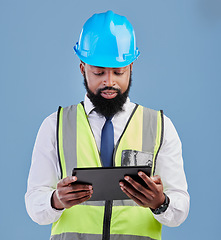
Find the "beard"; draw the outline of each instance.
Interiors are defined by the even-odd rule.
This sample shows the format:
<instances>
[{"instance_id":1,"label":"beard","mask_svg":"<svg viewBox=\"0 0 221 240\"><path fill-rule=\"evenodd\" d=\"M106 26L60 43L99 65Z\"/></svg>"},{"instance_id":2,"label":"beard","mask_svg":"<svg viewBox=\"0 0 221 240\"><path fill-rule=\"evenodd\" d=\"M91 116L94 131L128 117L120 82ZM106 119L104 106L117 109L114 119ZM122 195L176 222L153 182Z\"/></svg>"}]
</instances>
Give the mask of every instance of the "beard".
<instances>
[{"instance_id":1,"label":"beard","mask_svg":"<svg viewBox=\"0 0 221 240\"><path fill-rule=\"evenodd\" d=\"M93 104L95 108L95 110L98 114L106 117L107 118L113 117L116 113L123 111L123 106L127 99L131 85L132 79L132 72L130 73L129 84L127 89L123 94L119 89L112 87L105 87L101 89L98 89L97 93L95 94L90 90L88 86L87 81L85 74L84 75L84 84L87 91L87 95ZM111 99L106 99L101 96L101 92L105 90L113 90L117 92L117 96L115 98Z\"/></svg>"}]
</instances>

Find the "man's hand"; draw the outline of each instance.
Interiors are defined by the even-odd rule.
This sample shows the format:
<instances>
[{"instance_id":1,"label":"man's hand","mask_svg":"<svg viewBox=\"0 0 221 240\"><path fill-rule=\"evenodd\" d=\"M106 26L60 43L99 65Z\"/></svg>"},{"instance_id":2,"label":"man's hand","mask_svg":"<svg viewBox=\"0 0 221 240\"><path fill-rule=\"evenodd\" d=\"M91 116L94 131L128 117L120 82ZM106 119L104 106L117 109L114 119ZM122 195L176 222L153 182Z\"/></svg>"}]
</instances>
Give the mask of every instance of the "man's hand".
<instances>
[{"instance_id":1,"label":"man's hand","mask_svg":"<svg viewBox=\"0 0 221 240\"><path fill-rule=\"evenodd\" d=\"M157 175L152 177L148 177L145 173L141 172L137 173L144 181L148 187L147 188L135 181L130 177L129 176L125 176L125 178L126 182L120 182L120 186L123 192L129 197L133 200L139 205L144 207L148 207L154 209L158 208L165 201L165 197L163 193L163 185L160 176Z\"/></svg>"},{"instance_id":2,"label":"man's hand","mask_svg":"<svg viewBox=\"0 0 221 240\"><path fill-rule=\"evenodd\" d=\"M93 189L91 185L83 184L76 183L78 177L74 176L69 176L59 181L57 185L57 189L53 192L51 203L53 208L60 210L65 208L69 208L73 206L81 203L91 198L93 191Z\"/></svg>"}]
</instances>

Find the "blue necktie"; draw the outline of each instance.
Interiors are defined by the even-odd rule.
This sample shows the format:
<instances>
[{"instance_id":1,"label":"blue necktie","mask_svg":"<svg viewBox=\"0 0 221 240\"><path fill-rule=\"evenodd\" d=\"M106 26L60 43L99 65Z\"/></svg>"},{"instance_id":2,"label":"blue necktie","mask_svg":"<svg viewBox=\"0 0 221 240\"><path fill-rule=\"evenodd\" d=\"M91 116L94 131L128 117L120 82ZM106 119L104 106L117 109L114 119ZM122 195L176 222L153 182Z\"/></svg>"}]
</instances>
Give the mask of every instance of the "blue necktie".
<instances>
[{"instance_id":1,"label":"blue necktie","mask_svg":"<svg viewBox=\"0 0 221 240\"><path fill-rule=\"evenodd\" d=\"M112 161L114 146L114 132L113 125L111 121L112 117L108 118L106 118L106 121L102 129L101 137L101 141L100 154L102 162L104 167L110 167L113 165Z\"/></svg>"}]
</instances>

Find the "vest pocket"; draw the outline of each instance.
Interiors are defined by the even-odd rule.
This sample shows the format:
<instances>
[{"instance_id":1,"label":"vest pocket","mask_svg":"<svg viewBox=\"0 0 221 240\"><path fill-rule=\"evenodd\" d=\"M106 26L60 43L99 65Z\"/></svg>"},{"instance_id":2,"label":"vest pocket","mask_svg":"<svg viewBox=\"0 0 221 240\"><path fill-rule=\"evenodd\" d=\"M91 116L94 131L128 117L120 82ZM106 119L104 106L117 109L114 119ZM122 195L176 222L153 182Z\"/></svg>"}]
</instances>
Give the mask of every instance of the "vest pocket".
<instances>
[{"instance_id":1,"label":"vest pocket","mask_svg":"<svg viewBox=\"0 0 221 240\"><path fill-rule=\"evenodd\" d=\"M140 151L134 150L124 150L122 151L121 160L121 165L124 166L147 166L152 167L153 157L153 153Z\"/></svg>"}]
</instances>

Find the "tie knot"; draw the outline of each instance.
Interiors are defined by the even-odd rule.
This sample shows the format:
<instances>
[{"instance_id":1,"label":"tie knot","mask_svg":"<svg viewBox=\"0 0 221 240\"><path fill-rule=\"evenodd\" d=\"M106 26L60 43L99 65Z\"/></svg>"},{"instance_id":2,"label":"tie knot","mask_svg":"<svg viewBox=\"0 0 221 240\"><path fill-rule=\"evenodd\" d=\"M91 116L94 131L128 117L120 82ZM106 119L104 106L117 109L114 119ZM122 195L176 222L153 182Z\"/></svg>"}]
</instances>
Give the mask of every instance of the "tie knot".
<instances>
[{"instance_id":1,"label":"tie knot","mask_svg":"<svg viewBox=\"0 0 221 240\"><path fill-rule=\"evenodd\" d=\"M106 119L106 121L111 121L113 117L114 116L109 116L111 117L105 117Z\"/></svg>"}]
</instances>

